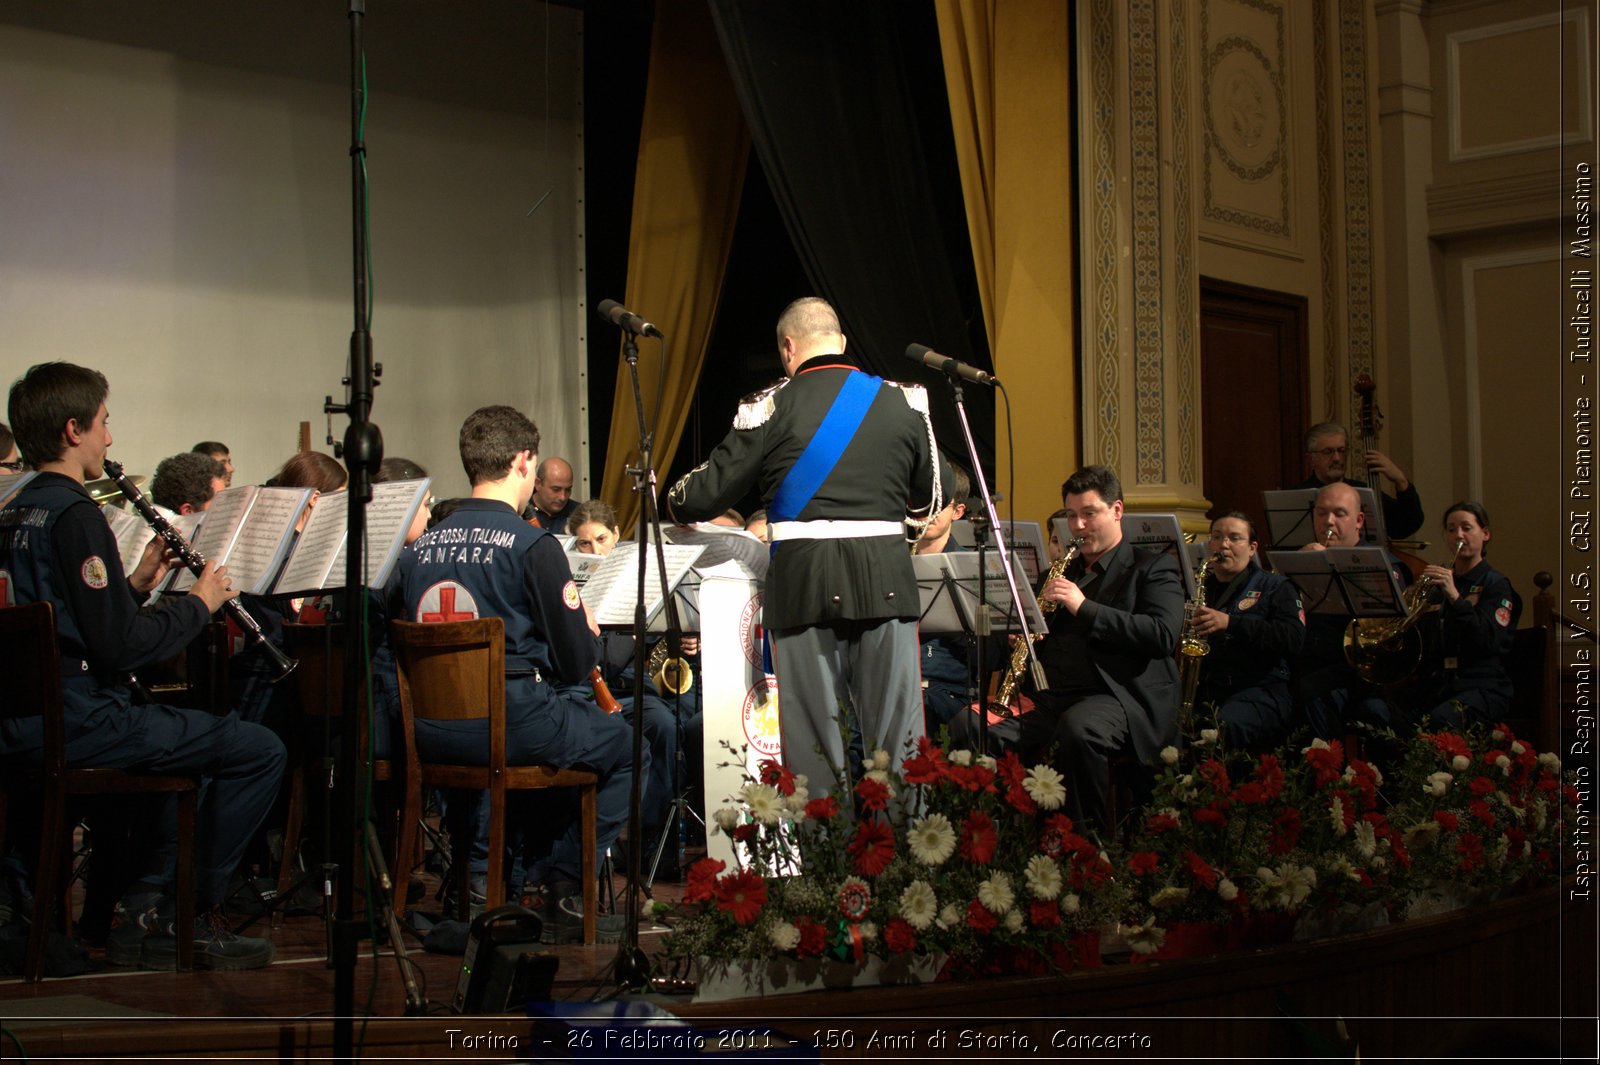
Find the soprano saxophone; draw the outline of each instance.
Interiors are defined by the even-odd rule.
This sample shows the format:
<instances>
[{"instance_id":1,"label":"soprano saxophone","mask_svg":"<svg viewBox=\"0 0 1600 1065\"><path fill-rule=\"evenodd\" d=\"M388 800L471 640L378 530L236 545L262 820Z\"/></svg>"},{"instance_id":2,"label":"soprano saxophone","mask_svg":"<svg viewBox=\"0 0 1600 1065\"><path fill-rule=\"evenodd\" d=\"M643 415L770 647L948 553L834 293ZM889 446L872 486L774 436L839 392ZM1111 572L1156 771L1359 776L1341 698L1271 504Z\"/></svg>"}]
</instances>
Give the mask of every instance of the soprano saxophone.
<instances>
[{"instance_id":1,"label":"soprano saxophone","mask_svg":"<svg viewBox=\"0 0 1600 1065\"><path fill-rule=\"evenodd\" d=\"M1017 693L1017 687L1027 662L1030 645L1028 641L1018 639L1013 649L1007 668L995 690L993 711L997 716L1006 717L1012 715L1011 704ZM1070 541L1062 558L1051 564L1041 583L1041 587L1050 581L1062 577L1066 569L1077 555L1083 542L1082 536ZM1045 600L1041 594L1037 604L1041 614L1049 615L1060 605L1056 600ZM1032 633L1032 640L1037 641L1043 637L1043 633Z\"/></svg>"}]
</instances>

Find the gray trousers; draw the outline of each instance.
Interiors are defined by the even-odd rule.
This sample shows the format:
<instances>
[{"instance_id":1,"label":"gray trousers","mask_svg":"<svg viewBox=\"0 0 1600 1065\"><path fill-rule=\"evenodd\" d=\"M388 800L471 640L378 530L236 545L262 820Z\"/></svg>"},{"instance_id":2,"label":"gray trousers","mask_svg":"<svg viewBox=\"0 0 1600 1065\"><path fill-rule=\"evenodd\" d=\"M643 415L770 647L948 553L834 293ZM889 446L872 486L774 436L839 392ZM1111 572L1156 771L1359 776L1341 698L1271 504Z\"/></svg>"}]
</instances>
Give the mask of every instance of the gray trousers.
<instances>
[{"instance_id":1,"label":"gray trousers","mask_svg":"<svg viewBox=\"0 0 1600 1065\"><path fill-rule=\"evenodd\" d=\"M859 733L868 756L879 747L889 752L896 769L924 733L917 631L914 621L894 619L838 623L771 632L773 655L779 690L779 713L784 762L791 771L808 775L811 795L823 796L836 782L845 784L845 795L853 800L846 737Z\"/></svg>"}]
</instances>

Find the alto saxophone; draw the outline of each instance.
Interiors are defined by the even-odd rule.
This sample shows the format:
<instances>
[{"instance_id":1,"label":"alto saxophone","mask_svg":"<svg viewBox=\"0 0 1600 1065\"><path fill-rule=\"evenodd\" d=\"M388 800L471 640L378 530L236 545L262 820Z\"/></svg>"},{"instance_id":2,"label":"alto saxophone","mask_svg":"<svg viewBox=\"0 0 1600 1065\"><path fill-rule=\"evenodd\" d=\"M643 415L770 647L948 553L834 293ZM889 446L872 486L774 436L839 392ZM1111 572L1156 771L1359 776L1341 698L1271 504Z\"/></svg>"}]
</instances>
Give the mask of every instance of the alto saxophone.
<instances>
[{"instance_id":1,"label":"alto saxophone","mask_svg":"<svg viewBox=\"0 0 1600 1065\"><path fill-rule=\"evenodd\" d=\"M1013 648L1007 669L996 687L993 712L1000 717L1010 716L1012 712L1010 705L1017 692L1017 687L1028 658L1030 642L1019 639ZM1063 576L1066 569L1077 555L1083 542L1083 537L1077 537L1070 541L1062 558L1051 564L1041 582L1041 586ZM1054 600L1047 600L1041 595L1037 601L1041 614L1049 615L1060 605ZM1042 639L1044 633L1032 633L1032 641Z\"/></svg>"},{"instance_id":2,"label":"alto saxophone","mask_svg":"<svg viewBox=\"0 0 1600 1065\"><path fill-rule=\"evenodd\" d=\"M1221 560L1223 552L1219 551L1202 560L1196 573L1194 594L1186 607L1184 625L1180 636L1179 651L1179 667L1181 687L1180 726L1186 736L1189 731L1190 716L1195 698L1203 659L1210 651L1209 641L1195 628L1195 619L1199 610L1205 607L1205 582L1210 566Z\"/></svg>"}]
</instances>

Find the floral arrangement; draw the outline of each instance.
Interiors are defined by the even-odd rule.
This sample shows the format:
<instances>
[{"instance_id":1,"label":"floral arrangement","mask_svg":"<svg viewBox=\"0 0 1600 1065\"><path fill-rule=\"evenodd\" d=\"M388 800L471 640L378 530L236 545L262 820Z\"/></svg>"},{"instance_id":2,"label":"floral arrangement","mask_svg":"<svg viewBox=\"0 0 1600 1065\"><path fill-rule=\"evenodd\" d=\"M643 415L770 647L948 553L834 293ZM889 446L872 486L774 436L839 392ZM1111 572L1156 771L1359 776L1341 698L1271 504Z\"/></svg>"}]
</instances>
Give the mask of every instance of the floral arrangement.
<instances>
[{"instance_id":1,"label":"floral arrangement","mask_svg":"<svg viewBox=\"0 0 1600 1065\"><path fill-rule=\"evenodd\" d=\"M1111 857L1079 833L1061 809L1067 796L1061 775L1049 765L1023 766L1014 754L995 759L956 749L947 753L926 738L896 772L886 751L875 752L853 795L809 796L808 781L769 759L741 789L738 804L715 812L714 827L732 838L741 864L729 870L721 860L703 859L690 868L683 901L691 913L670 934L666 948L673 956L833 958L844 962L917 953L945 955L958 970L1004 965L1026 971L1098 963L1098 947L1083 937L1117 921L1125 895Z\"/></svg>"},{"instance_id":2,"label":"floral arrangement","mask_svg":"<svg viewBox=\"0 0 1600 1065\"><path fill-rule=\"evenodd\" d=\"M1554 755L1538 753L1504 727L1421 734L1400 746L1391 781L1374 764L1329 741L1249 758L1228 755L1208 729L1186 751L1164 750L1152 797L1131 829L1126 848L1101 849L1065 816L1065 782L1053 767L941 749L926 738L897 771L879 750L852 795L810 796L806 781L769 759L713 821L736 844L737 868L709 858L694 864L666 951L674 957L834 959L845 962L931 953L946 955L953 973L1034 972L1098 964L1098 932L1116 930L1136 958L1215 950L1299 935L1308 938L1429 912L1418 900L1453 894L1459 902L1502 895L1554 880L1578 795Z\"/></svg>"}]
</instances>

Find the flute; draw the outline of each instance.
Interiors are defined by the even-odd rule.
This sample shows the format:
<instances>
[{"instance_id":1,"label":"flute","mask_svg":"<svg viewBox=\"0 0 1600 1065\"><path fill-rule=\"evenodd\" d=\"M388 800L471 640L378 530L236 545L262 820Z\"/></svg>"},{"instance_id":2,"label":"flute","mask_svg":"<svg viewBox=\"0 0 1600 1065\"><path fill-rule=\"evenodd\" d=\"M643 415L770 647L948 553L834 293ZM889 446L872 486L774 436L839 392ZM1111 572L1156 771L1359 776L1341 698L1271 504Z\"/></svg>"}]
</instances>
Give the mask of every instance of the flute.
<instances>
[{"instance_id":1,"label":"flute","mask_svg":"<svg viewBox=\"0 0 1600 1065\"><path fill-rule=\"evenodd\" d=\"M115 481L122 494L166 545L193 574L199 576L208 562L164 516L160 514L126 475L121 464L108 459L103 461L104 473ZM283 680L297 667L297 661L289 657L268 639L256 621L237 600L230 598L223 602L222 609L249 639L260 645L270 660L273 668L272 683Z\"/></svg>"}]
</instances>

